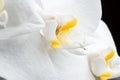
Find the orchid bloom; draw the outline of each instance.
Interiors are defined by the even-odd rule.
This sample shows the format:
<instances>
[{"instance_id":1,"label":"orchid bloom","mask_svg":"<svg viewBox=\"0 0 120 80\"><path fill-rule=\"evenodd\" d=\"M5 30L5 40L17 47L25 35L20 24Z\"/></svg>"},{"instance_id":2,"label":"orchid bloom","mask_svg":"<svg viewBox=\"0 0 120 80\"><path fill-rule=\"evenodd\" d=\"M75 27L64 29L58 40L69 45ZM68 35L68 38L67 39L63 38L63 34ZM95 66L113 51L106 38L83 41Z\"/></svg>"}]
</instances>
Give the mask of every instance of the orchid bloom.
<instances>
[{"instance_id":1,"label":"orchid bloom","mask_svg":"<svg viewBox=\"0 0 120 80\"><path fill-rule=\"evenodd\" d=\"M74 48L80 47L80 44L78 44L72 41L70 37L71 31L71 29L75 27L77 23L77 19L76 18L72 16L62 15L58 15L54 14L57 16L52 15L54 16L48 15L50 16L46 16L49 14L45 14L44 16L43 14L43 19L45 20L46 26L41 32L46 39L46 41L47 39L50 43L49 47L54 49L59 48L71 48L69 47L73 48L76 47Z\"/></svg>"},{"instance_id":2,"label":"orchid bloom","mask_svg":"<svg viewBox=\"0 0 120 80\"><path fill-rule=\"evenodd\" d=\"M25 1L19 0L0 0L0 79L13 80L95 80L98 78L101 80L105 80L113 78L120 76L120 60L115 47L114 42L110 33L106 25L101 19L101 5L100 0L43 0L23 0Z\"/></svg>"},{"instance_id":3,"label":"orchid bloom","mask_svg":"<svg viewBox=\"0 0 120 80\"><path fill-rule=\"evenodd\" d=\"M110 58L111 60L114 56L115 55L114 50L110 49L105 49L107 50L99 51L99 53L95 54L97 53L93 54L92 55L90 61L90 66L93 73L94 74L98 77L101 79L99 80L106 80L112 77L114 77L114 74L117 73L116 75L118 75L119 71L113 72L114 70L111 69L110 62L109 64Z\"/></svg>"}]
</instances>

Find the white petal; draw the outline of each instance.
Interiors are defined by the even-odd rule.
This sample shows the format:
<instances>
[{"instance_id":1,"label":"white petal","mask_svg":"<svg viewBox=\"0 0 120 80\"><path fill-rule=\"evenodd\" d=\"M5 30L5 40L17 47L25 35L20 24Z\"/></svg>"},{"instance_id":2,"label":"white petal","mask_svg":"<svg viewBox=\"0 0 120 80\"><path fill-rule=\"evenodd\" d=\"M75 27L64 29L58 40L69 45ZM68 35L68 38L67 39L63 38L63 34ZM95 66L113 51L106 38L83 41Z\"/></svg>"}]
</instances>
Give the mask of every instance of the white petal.
<instances>
[{"instance_id":1,"label":"white petal","mask_svg":"<svg viewBox=\"0 0 120 80\"><path fill-rule=\"evenodd\" d=\"M89 59L92 72L97 76L99 77L101 75L105 73L110 71L110 65L108 69L107 64L105 58L106 56L107 58L107 56L111 51L112 49L109 48L101 51L99 51L93 54L89 55ZM111 57L111 59L112 59L112 58Z\"/></svg>"},{"instance_id":2,"label":"white petal","mask_svg":"<svg viewBox=\"0 0 120 80\"><path fill-rule=\"evenodd\" d=\"M102 42L104 43L102 44L105 44L110 47L114 49L117 56L117 52L115 44L112 36L110 31L107 26L103 21L100 21L99 25L96 31L96 33L98 37L98 39ZM99 42L98 41L98 43L99 43Z\"/></svg>"},{"instance_id":3,"label":"white petal","mask_svg":"<svg viewBox=\"0 0 120 80\"><path fill-rule=\"evenodd\" d=\"M85 56L78 56L74 55L75 52L74 51L72 52L73 51L70 52L65 49L59 49L55 50L49 50L49 54L53 63L55 67L58 72L59 76L59 79L57 80L95 80L95 79L90 71L89 66L87 61L87 57ZM82 54L81 51L80 54ZM73 50L72 48L71 50Z\"/></svg>"},{"instance_id":4,"label":"white petal","mask_svg":"<svg viewBox=\"0 0 120 80\"><path fill-rule=\"evenodd\" d=\"M78 31L88 33L93 32L97 27L101 18L101 7L100 0L42 0L43 5L46 10L51 10L51 11L63 13L72 15L76 17L77 19L78 17L78 23L77 28L78 26Z\"/></svg>"},{"instance_id":5,"label":"white petal","mask_svg":"<svg viewBox=\"0 0 120 80\"><path fill-rule=\"evenodd\" d=\"M31 24L33 23L28 23L20 26L12 27L11 27L3 29L0 30L0 40L4 40L13 38L23 36L21 35L29 34L35 32L40 32L40 30L41 28L39 27L44 27L44 25L40 24L42 25Z\"/></svg>"},{"instance_id":6,"label":"white petal","mask_svg":"<svg viewBox=\"0 0 120 80\"><path fill-rule=\"evenodd\" d=\"M102 74L106 73L107 71L108 73L108 70L106 66L106 63L103 57L99 56L100 57L95 57L95 58L91 60L91 65L92 73L93 71L94 75L99 76Z\"/></svg>"},{"instance_id":7,"label":"white petal","mask_svg":"<svg viewBox=\"0 0 120 80\"><path fill-rule=\"evenodd\" d=\"M117 66L118 65L119 67L120 63L120 57L118 56L118 52L117 52L115 44L110 31L107 26L102 20L99 24L99 26L97 30L96 29L96 33L97 33L99 37L97 43L103 43L102 44L103 46L107 45L108 46L112 48L115 52L115 56L110 60L111 67ZM105 45L103 45L104 43ZM100 41L101 42L99 42L99 41Z\"/></svg>"},{"instance_id":8,"label":"white petal","mask_svg":"<svg viewBox=\"0 0 120 80\"><path fill-rule=\"evenodd\" d=\"M43 7L41 1L42 0L35 0L37 3L38 4L42 7Z\"/></svg>"},{"instance_id":9,"label":"white petal","mask_svg":"<svg viewBox=\"0 0 120 80\"><path fill-rule=\"evenodd\" d=\"M39 33L40 32L36 32L27 35L23 35L19 37L8 39L10 40L0 40L0 72L0 76L6 78L8 80L57 80L57 73L55 72L55 68L54 68L52 63L50 59L49 58L48 54L45 52L47 51L44 47L45 45Z\"/></svg>"},{"instance_id":10,"label":"white petal","mask_svg":"<svg viewBox=\"0 0 120 80\"><path fill-rule=\"evenodd\" d=\"M57 39L56 36L56 29L58 25L57 21L55 20L47 20L46 22L45 20L46 26L43 31L44 37L50 41L51 40L56 40Z\"/></svg>"},{"instance_id":11,"label":"white petal","mask_svg":"<svg viewBox=\"0 0 120 80\"><path fill-rule=\"evenodd\" d=\"M11 0L4 0L5 2L5 8L3 8L7 11L8 15L8 23L5 22L7 22L7 19L5 19L6 21L4 21L6 25L5 29L1 28L0 31L0 38L1 40L6 39L8 39L12 37L12 38L15 37L28 33L30 33L35 31L39 32L38 31L45 26L44 23L43 19L40 17L42 16L40 16L38 11L41 11L41 7L38 5L37 4L34 0L28 0L30 1L26 0L25 1L17 0L18 1L14 0L10 1ZM0 19L1 21L1 17ZM1 27L1 23L0 25Z\"/></svg>"},{"instance_id":12,"label":"white petal","mask_svg":"<svg viewBox=\"0 0 120 80\"><path fill-rule=\"evenodd\" d=\"M86 42L91 44L88 45L84 47L87 49L87 50L92 52L93 51L94 52L106 49L106 48L110 48L114 50L115 52L115 56L119 55L117 54L115 45L113 39L109 30L105 23L102 21L100 21L99 25L96 31L97 32L92 33L94 34L92 35L87 38L86 37Z\"/></svg>"},{"instance_id":13,"label":"white petal","mask_svg":"<svg viewBox=\"0 0 120 80\"><path fill-rule=\"evenodd\" d=\"M84 34L81 34L78 32L71 30L71 31L70 35L68 35L70 40L75 44L79 45L79 47L84 48L85 47L87 42L86 41L86 37L89 37Z\"/></svg>"},{"instance_id":14,"label":"white petal","mask_svg":"<svg viewBox=\"0 0 120 80\"><path fill-rule=\"evenodd\" d=\"M110 78L120 77L120 63L119 66L117 66L113 68L112 67L111 73L112 77Z\"/></svg>"},{"instance_id":15,"label":"white petal","mask_svg":"<svg viewBox=\"0 0 120 80\"><path fill-rule=\"evenodd\" d=\"M19 25L29 22L29 23L38 24L42 24L43 21L42 21L41 17L38 12L39 10L40 12L41 8L34 0L28 0L30 1L27 0L23 1L19 0L15 0L9 1L11 0L5 0L5 8L8 13L9 20L8 21L8 27L12 26L13 27L17 25Z\"/></svg>"}]
</instances>

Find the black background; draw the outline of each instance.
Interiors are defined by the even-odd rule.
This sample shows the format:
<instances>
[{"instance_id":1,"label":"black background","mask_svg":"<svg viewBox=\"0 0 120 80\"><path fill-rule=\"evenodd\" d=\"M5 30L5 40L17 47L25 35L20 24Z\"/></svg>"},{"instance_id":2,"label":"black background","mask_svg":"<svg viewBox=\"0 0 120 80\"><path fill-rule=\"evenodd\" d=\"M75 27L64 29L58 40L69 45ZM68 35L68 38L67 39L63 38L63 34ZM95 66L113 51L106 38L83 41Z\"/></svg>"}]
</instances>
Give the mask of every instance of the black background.
<instances>
[{"instance_id":1,"label":"black background","mask_svg":"<svg viewBox=\"0 0 120 80\"><path fill-rule=\"evenodd\" d=\"M102 9L103 13L102 16L102 20L105 21L105 22L108 26L113 36L113 38L115 42L119 55L120 55L120 28L119 30L120 24L120 5L119 0L101 0L102 2Z\"/></svg>"}]
</instances>

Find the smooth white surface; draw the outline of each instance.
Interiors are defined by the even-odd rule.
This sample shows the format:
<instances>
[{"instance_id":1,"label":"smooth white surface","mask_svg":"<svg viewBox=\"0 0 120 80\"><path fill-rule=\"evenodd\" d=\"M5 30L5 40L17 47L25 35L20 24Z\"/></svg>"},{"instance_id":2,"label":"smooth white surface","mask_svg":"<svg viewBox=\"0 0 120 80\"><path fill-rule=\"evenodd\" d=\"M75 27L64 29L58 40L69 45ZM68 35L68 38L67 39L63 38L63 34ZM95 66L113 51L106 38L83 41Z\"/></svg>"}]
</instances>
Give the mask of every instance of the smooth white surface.
<instances>
[{"instance_id":1,"label":"smooth white surface","mask_svg":"<svg viewBox=\"0 0 120 80\"><path fill-rule=\"evenodd\" d=\"M108 73L108 69L106 67L106 63L103 57L100 56L95 58L91 61L91 64L92 72L98 77L102 74L106 73L107 71Z\"/></svg>"}]
</instances>

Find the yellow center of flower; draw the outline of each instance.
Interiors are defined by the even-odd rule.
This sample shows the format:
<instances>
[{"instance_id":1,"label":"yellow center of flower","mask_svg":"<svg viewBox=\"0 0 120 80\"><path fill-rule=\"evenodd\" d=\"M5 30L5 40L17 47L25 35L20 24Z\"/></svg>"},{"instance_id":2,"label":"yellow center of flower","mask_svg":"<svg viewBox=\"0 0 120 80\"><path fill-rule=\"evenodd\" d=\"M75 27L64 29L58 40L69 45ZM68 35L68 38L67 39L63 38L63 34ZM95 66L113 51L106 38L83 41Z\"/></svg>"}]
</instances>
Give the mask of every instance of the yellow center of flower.
<instances>
[{"instance_id":1,"label":"yellow center of flower","mask_svg":"<svg viewBox=\"0 0 120 80\"><path fill-rule=\"evenodd\" d=\"M3 4L3 0L0 0L0 13L3 9L4 5Z\"/></svg>"},{"instance_id":2,"label":"yellow center of flower","mask_svg":"<svg viewBox=\"0 0 120 80\"><path fill-rule=\"evenodd\" d=\"M114 54L115 54L113 50L105 56L106 67L109 68L110 68L109 60L112 58L113 58ZM100 75L100 80L107 80L110 76L111 78L111 74L110 71L107 72Z\"/></svg>"},{"instance_id":3,"label":"yellow center of flower","mask_svg":"<svg viewBox=\"0 0 120 80\"><path fill-rule=\"evenodd\" d=\"M56 35L57 39L55 40L51 40L51 48L58 48L59 47L61 43L65 43L67 41L64 40L66 35L68 35L68 33L69 33L71 28L74 28L77 23L77 19L75 18L67 22L63 25L62 26L58 26L56 30Z\"/></svg>"}]
</instances>

